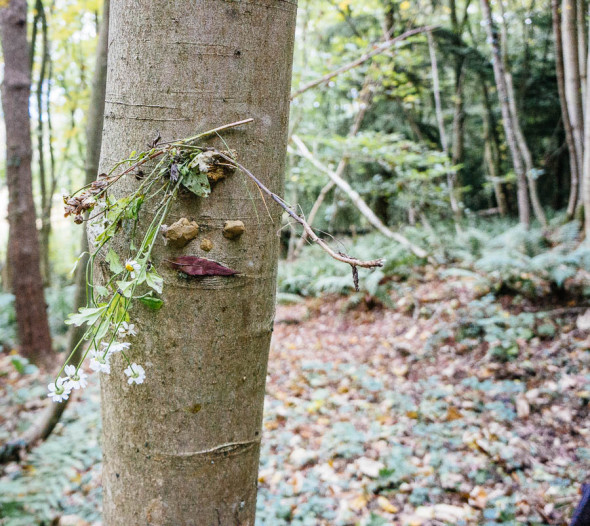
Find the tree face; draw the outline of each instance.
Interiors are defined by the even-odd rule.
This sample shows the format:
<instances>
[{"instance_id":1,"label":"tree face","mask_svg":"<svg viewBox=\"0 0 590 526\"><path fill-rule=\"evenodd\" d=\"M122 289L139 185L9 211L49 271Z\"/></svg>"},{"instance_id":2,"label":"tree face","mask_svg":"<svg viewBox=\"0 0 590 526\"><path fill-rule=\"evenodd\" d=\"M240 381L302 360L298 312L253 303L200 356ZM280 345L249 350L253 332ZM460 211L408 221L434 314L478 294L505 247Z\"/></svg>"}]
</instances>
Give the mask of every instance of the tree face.
<instances>
[{"instance_id":1,"label":"tree face","mask_svg":"<svg viewBox=\"0 0 590 526\"><path fill-rule=\"evenodd\" d=\"M216 182L210 196L205 200L188 193L179 195L170 213L170 224L184 217L199 224L199 234L183 247L156 243L152 262L164 279L164 308L156 312L140 306L132 313L138 334L130 351L132 361L143 364L147 379L136 389L129 389L120 367L113 367L111 375L102 379L104 441L105 524L131 524L140 521L155 524L253 524L256 493L256 481L267 357L272 327L278 246L279 210L270 208L270 216L258 193L238 174ZM200 2L116 2L112 6L104 136L101 167L103 171L133 150L141 150L160 132L163 141L191 135L242 118L254 118L249 127L224 134L224 140L273 192L281 193L284 162L296 3L283 1L236 3L215 0ZM164 261L189 256L221 262L239 275L202 275L188 280ZM223 236L227 221L242 221L245 230L235 238ZM138 181L127 179L114 193L128 192ZM223 149L224 143L217 139L210 143ZM143 219L143 227L150 222L149 211Z\"/></svg>"}]
</instances>

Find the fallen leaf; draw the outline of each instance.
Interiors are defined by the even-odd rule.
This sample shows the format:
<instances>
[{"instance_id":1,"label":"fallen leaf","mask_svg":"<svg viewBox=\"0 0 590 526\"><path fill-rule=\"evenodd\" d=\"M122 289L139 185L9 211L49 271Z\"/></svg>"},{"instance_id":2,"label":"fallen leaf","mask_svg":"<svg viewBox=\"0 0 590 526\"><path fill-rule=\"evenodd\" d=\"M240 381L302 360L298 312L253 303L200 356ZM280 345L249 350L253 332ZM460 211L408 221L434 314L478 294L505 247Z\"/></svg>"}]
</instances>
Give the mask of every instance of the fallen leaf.
<instances>
[{"instance_id":1,"label":"fallen leaf","mask_svg":"<svg viewBox=\"0 0 590 526\"><path fill-rule=\"evenodd\" d=\"M379 496L377 500L377 502L381 509L388 513L397 513L399 510L396 506L390 503L388 499L383 496Z\"/></svg>"}]
</instances>

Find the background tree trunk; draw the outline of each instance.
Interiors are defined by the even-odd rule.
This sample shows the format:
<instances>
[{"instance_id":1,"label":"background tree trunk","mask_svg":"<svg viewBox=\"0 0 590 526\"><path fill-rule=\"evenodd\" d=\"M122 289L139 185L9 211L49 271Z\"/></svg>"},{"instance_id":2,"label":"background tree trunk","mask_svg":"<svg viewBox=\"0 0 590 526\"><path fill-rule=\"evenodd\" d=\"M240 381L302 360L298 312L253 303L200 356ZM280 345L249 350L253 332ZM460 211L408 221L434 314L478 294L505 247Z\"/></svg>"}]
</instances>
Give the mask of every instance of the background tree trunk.
<instances>
[{"instance_id":1,"label":"background tree trunk","mask_svg":"<svg viewBox=\"0 0 590 526\"><path fill-rule=\"evenodd\" d=\"M526 174L517 144L513 122L508 101L508 93L505 80L504 68L499 45L497 32L494 26L492 18L489 0L481 0L481 4L488 37L492 47L494 75L500 104L503 123L507 142L511 155L517 179L517 195L519 215L519 220L524 226L528 228L530 224L530 214Z\"/></svg>"},{"instance_id":2,"label":"background tree trunk","mask_svg":"<svg viewBox=\"0 0 590 526\"><path fill-rule=\"evenodd\" d=\"M146 366L147 380L135 390L126 384L123 365L114 362L111 375L102 378L104 520L106 525L152 524L215 525L253 525L267 360L273 321L281 208L269 206L273 218L269 217L260 198L252 199L245 192L242 176L238 173L218 183L208 199L180 195L168 219L171 223L182 217L194 218L215 247L206 256L241 272L237 277L208 277L186 281L163 262L181 251L157 243L152 260L165 279L164 307L157 313L140 306L132 314L140 333L133 341L131 359ZM105 170L134 150L144 149L158 129L165 140L180 138L247 117L256 119L249 127L226 133L224 138L243 163L274 192L282 193L296 8L296 0L260 0L256 2L229 2L222 0L143 2L120 0L111 4L109 59L101 170ZM227 219L242 219L247 229L239 240L226 240L221 233ZM204 256L196 241L181 252ZM122 182L119 192L138 183L132 177ZM142 211L144 222L151 213Z\"/></svg>"},{"instance_id":3,"label":"background tree trunk","mask_svg":"<svg viewBox=\"0 0 590 526\"><path fill-rule=\"evenodd\" d=\"M87 127L86 184L91 183L95 178L97 173L100 154L103 120L104 100L106 84L109 10L109 0L104 0L103 15L98 39L96 57ZM68 405L74 396L70 397L61 403L51 403L43 412L37 421L19 438L0 447L0 464L21 459L22 452L31 450L38 442L44 440L50 436ZM78 263L75 280L76 284L76 291L73 312L86 305L86 254ZM68 334L67 356L84 335L86 327L71 325ZM72 363L78 363L86 347L81 344L72 359ZM81 253L88 251L88 243L85 232L82 237Z\"/></svg>"},{"instance_id":4,"label":"background tree trunk","mask_svg":"<svg viewBox=\"0 0 590 526\"><path fill-rule=\"evenodd\" d=\"M584 145L584 130L580 75L578 48L578 41L576 0L563 0L562 5L561 19L562 23L562 35L563 56L565 80L565 95L569 117L573 134L577 163L580 168L583 166Z\"/></svg>"},{"instance_id":5,"label":"background tree trunk","mask_svg":"<svg viewBox=\"0 0 590 526\"><path fill-rule=\"evenodd\" d=\"M32 192L31 163L31 144L29 106L30 84L30 62L26 23L27 9L26 0L11 0L8 6L0 10L0 30L4 60L4 80L2 84L2 101L6 131L6 177L9 195L8 215L9 227L8 261L11 272L11 282L14 295L21 354L34 361L50 364L53 357L40 268L39 246L35 222L36 218Z\"/></svg>"},{"instance_id":6,"label":"background tree trunk","mask_svg":"<svg viewBox=\"0 0 590 526\"><path fill-rule=\"evenodd\" d=\"M497 137L495 131L495 124L487 85L484 77L480 75L480 79L484 104L484 110L482 114L484 143L484 161L488 168L489 176L492 183L497 204L500 215L503 217L507 214L508 210L500 175L499 158L499 150Z\"/></svg>"},{"instance_id":7,"label":"background tree trunk","mask_svg":"<svg viewBox=\"0 0 590 526\"><path fill-rule=\"evenodd\" d=\"M501 25L501 46L503 62L504 81L506 88L507 100L513 125L514 133L519 153L524 164L530 197L531 204L536 218L543 226L547 226L547 220L538 195L536 178L534 176L534 166L532 156L520 124L519 111L516 101L508 52L508 30L506 22L505 10L502 2L499 2L502 22Z\"/></svg>"},{"instance_id":8,"label":"background tree trunk","mask_svg":"<svg viewBox=\"0 0 590 526\"><path fill-rule=\"evenodd\" d=\"M559 9L559 0L552 0L551 4L552 10L552 18L554 34L555 56L557 85L560 102L562 118L569 155L570 173L570 191L567 208L567 217L571 220L574 216L578 198L578 189L581 178L581 166L579 166L576 153L576 146L570 120L565 92L565 79L561 27Z\"/></svg>"},{"instance_id":9,"label":"background tree trunk","mask_svg":"<svg viewBox=\"0 0 590 526\"><path fill-rule=\"evenodd\" d=\"M438 62L436 56L436 49L431 30L427 34L432 74L433 92L435 104L435 112L442 150L449 159L449 152L445 129L440 92L440 87L438 71ZM459 222L461 215L461 211L455 193L455 182L456 174L450 170L447 173L447 183L451 207L457 228L459 228ZM461 146L460 154L462 158L463 132L457 129L458 122L457 105L459 103L460 114L463 115L462 98L462 90L456 89L456 95L461 102L455 101L455 117L453 122L454 146ZM462 79L458 79L457 82L462 85ZM461 117L461 121L464 121L464 117ZM455 148L453 154L457 151Z\"/></svg>"}]
</instances>

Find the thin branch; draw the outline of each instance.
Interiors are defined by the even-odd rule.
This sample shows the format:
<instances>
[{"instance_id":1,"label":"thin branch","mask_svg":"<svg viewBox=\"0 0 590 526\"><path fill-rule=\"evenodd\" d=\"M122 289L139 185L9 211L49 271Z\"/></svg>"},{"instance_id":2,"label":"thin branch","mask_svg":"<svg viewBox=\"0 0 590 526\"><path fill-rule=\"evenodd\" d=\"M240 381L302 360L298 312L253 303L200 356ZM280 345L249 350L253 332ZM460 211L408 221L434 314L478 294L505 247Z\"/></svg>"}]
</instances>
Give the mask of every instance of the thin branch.
<instances>
[{"instance_id":1,"label":"thin branch","mask_svg":"<svg viewBox=\"0 0 590 526\"><path fill-rule=\"evenodd\" d=\"M355 60L333 71L314 81L303 86L292 93L290 99L292 100L306 91L330 80L340 74L359 66L373 57L384 52L398 43L411 36L436 29L439 26L425 26L407 31L396 37L381 44L371 51L364 54Z\"/></svg>"},{"instance_id":2,"label":"thin branch","mask_svg":"<svg viewBox=\"0 0 590 526\"><path fill-rule=\"evenodd\" d=\"M309 238L316 243L333 258L341 262L349 264L353 267L374 268L383 266L384 262L383 258L367 261L363 261L340 252L338 253L333 250L320 238L315 233L306 221L292 210L287 203L263 184L255 175L242 165L233 159L218 150L212 149L216 154L240 170L252 180L258 187L263 192L267 195L289 214L288 215L301 225Z\"/></svg>"},{"instance_id":3,"label":"thin branch","mask_svg":"<svg viewBox=\"0 0 590 526\"><path fill-rule=\"evenodd\" d=\"M428 252L410 242L406 237L396 232L391 231L375 214L357 192L353 189L349 183L314 157L299 137L293 134L292 141L296 146L298 154L306 159L317 168L327 174L334 183L345 192L357 208L369 222L385 236L396 241L405 246L417 256L421 258L428 258Z\"/></svg>"}]
</instances>

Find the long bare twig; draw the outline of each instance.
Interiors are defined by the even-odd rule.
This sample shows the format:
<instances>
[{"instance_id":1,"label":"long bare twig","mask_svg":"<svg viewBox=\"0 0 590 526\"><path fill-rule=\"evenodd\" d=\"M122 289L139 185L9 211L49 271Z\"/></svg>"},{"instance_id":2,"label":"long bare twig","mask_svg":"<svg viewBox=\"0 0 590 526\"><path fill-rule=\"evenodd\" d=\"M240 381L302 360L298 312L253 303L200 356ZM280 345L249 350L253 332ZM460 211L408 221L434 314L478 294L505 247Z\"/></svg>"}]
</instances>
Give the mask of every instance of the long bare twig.
<instances>
[{"instance_id":1,"label":"long bare twig","mask_svg":"<svg viewBox=\"0 0 590 526\"><path fill-rule=\"evenodd\" d=\"M230 164L236 167L246 175L257 185L260 190L268 196L287 212L289 216L301 225L309 238L316 243L333 258L341 262L349 264L354 270L356 267L369 268L381 267L384 263L384 259L378 259L367 261L360 260L340 252L336 252L320 238L316 234L306 221L292 210L290 206L282 199L265 186L254 174L245 167L219 150L213 149L216 155L222 158Z\"/></svg>"},{"instance_id":2,"label":"long bare twig","mask_svg":"<svg viewBox=\"0 0 590 526\"><path fill-rule=\"evenodd\" d=\"M356 207L370 223L384 235L389 238L405 246L417 256L421 258L428 258L428 252L410 242L406 237L388 228L376 215L358 193L349 183L318 160L313 155L298 136L292 135L292 141L297 148L296 153L306 159L317 168L327 174L336 185L343 190Z\"/></svg>"},{"instance_id":3,"label":"long bare twig","mask_svg":"<svg viewBox=\"0 0 590 526\"><path fill-rule=\"evenodd\" d=\"M360 65L369 60L373 57L386 51L396 44L414 35L434 30L439 26L425 26L407 31L397 37L384 42L372 50L364 54L355 60L328 73L320 78L301 87L292 93L290 99L292 100L306 91L330 80L335 77Z\"/></svg>"}]
</instances>

